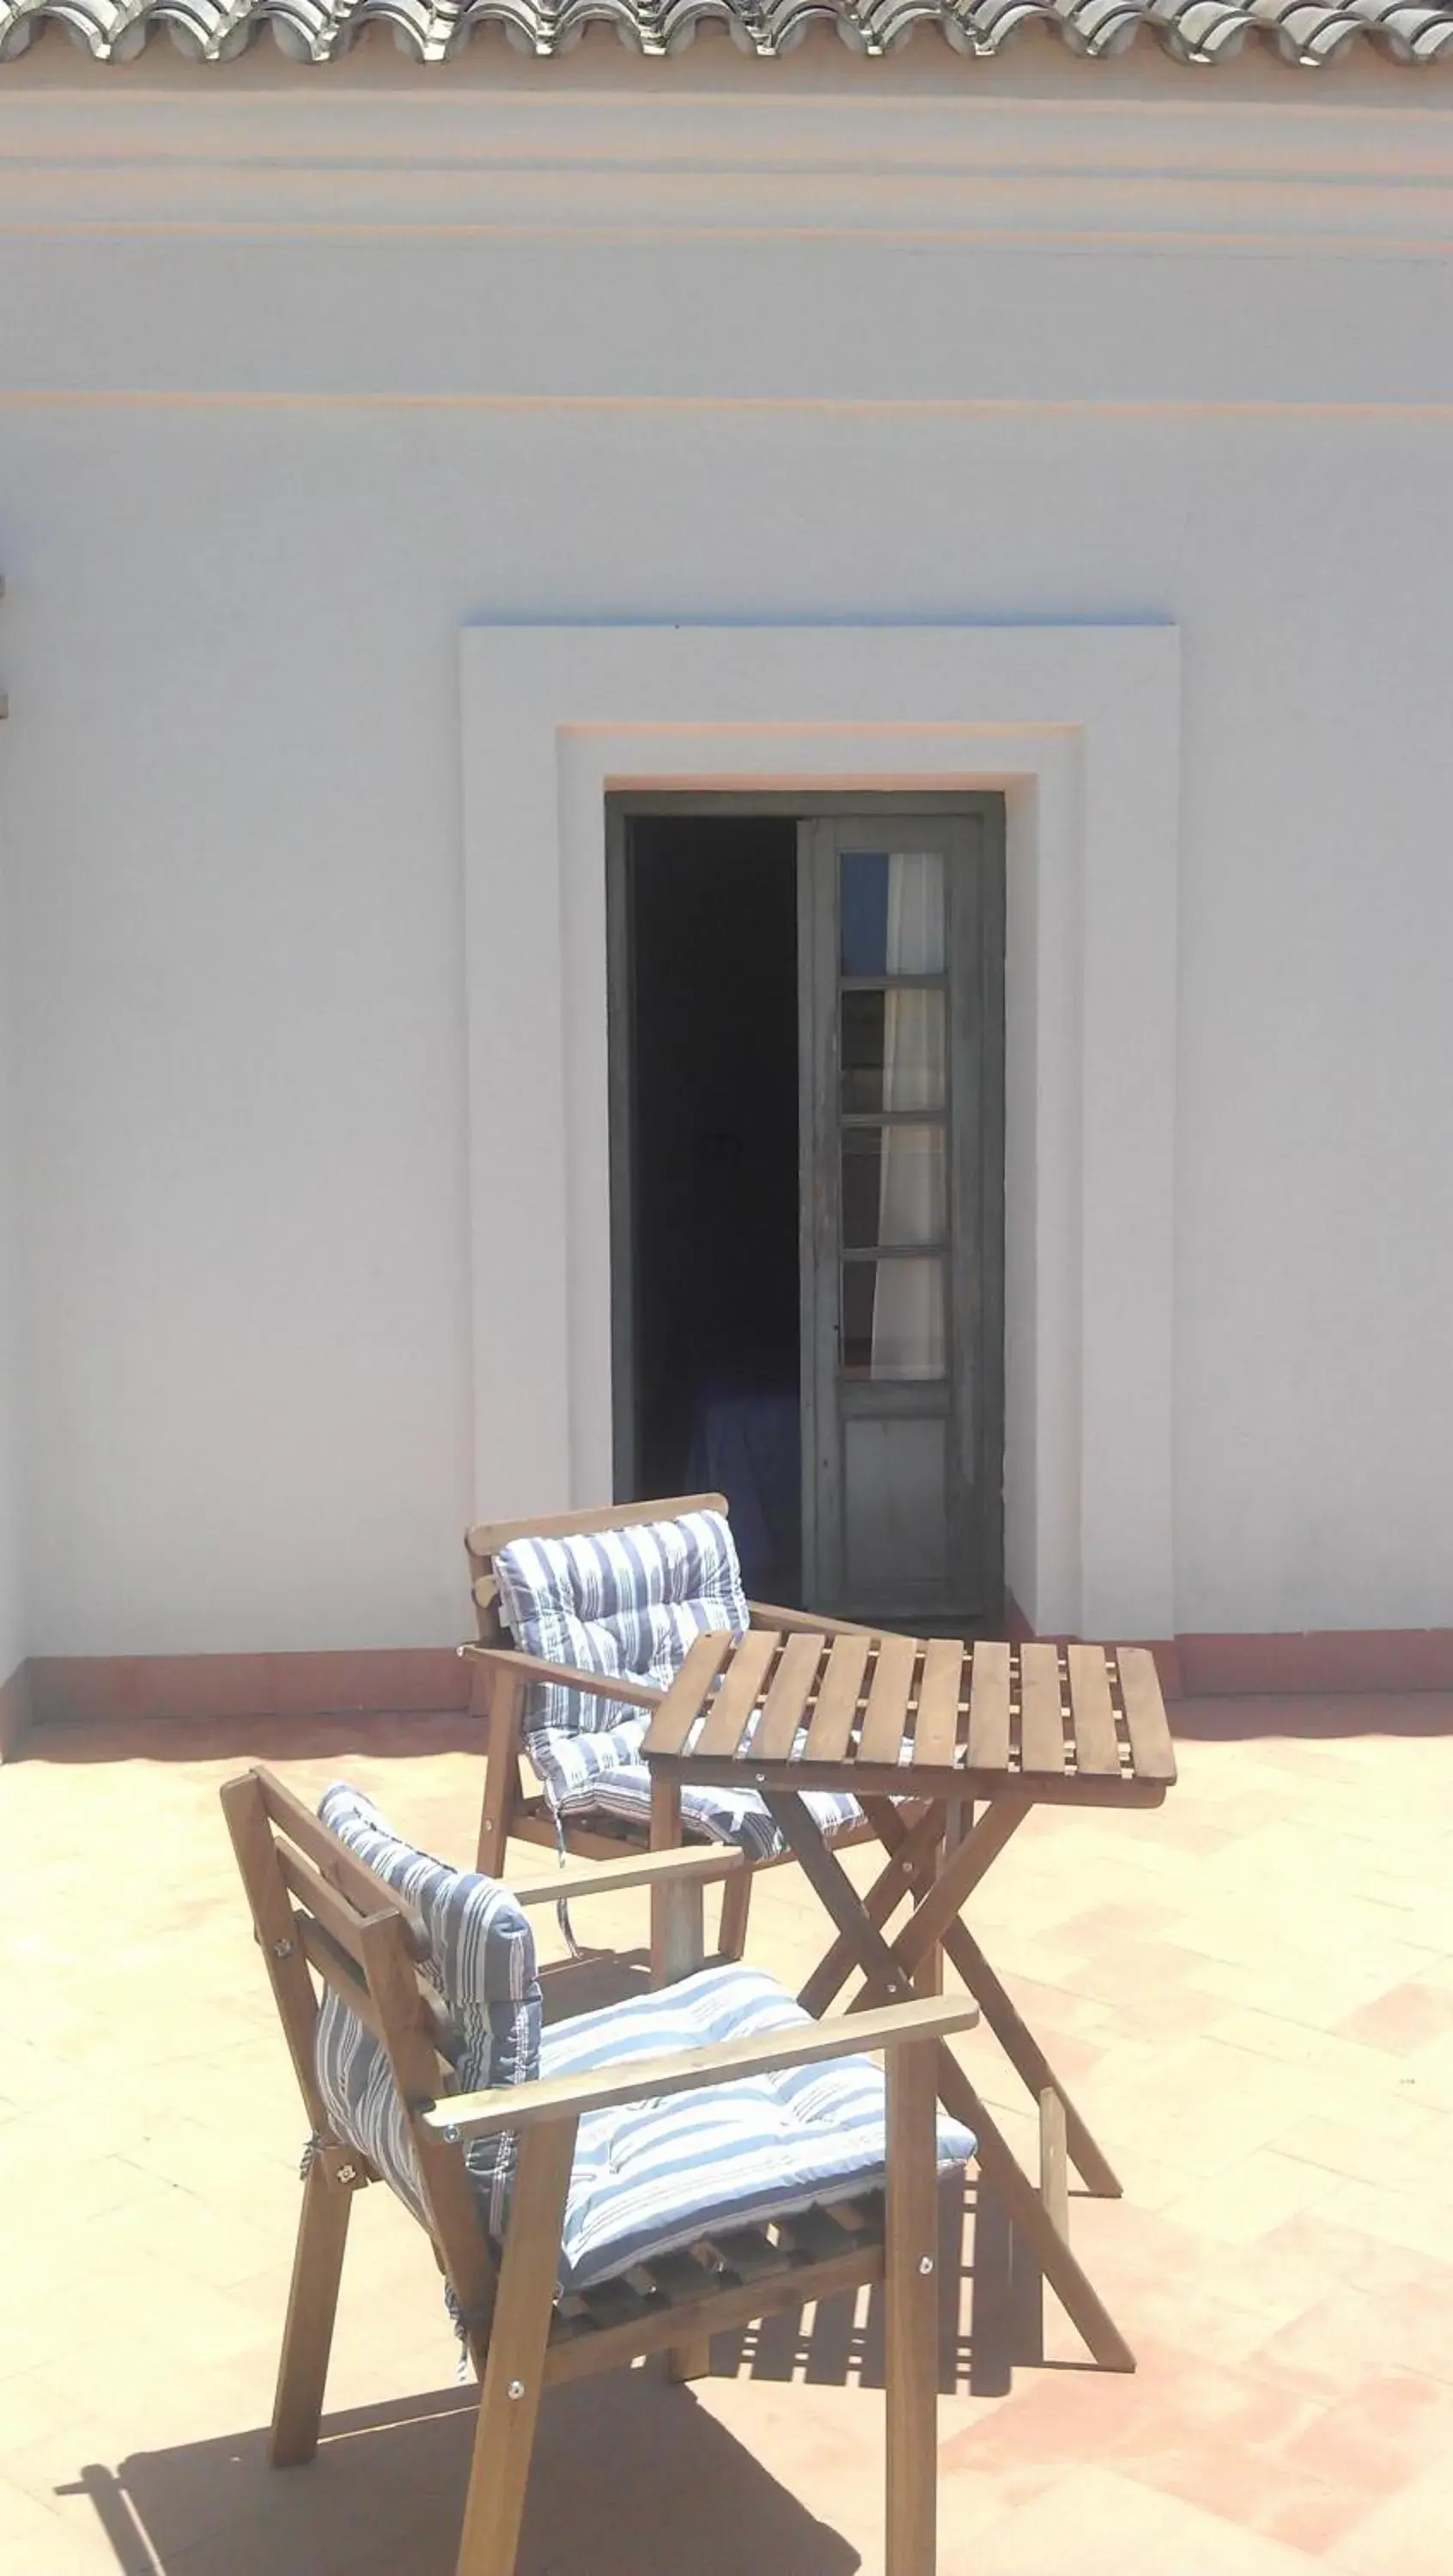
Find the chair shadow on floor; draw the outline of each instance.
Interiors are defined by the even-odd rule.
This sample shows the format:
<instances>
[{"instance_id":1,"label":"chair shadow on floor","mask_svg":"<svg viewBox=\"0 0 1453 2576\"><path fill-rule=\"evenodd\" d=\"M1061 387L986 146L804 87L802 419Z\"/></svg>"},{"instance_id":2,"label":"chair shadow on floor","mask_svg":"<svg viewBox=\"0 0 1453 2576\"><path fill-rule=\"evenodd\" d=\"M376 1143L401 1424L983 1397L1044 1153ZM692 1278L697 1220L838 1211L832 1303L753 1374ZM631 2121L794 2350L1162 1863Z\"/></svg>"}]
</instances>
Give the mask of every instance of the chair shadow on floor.
<instances>
[{"instance_id":1,"label":"chair shadow on floor","mask_svg":"<svg viewBox=\"0 0 1453 2576\"><path fill-rule=\"evenodd\" d=\"M277 2474L268 2467L263 2427L83 2466L64 2494L89 2496L122 2576L453 2576L476 2413L474 2386L460 2386L325 2416L319 2455L309 2467ZM542 2407L517 2573L521 2576L727 2576L758 2567L769 2576L857 2576L859 2551L770 2472L696 2394L711 2384L675 2385L657 2361L550 2391ZM975 2270L964 2269L963 2246L973 2242L973 2187L947 2176L940 2192L940 2393L999 2393L1035 2338L1039 2282L1028 2274L991 2202L979 2210ZM713 2343L711 2380L882 2390L884 2305L877 2289L767 2320ZM876 2409L840 2439L852 2445L855 2483L881 2475L882 2421ZM804 2452L834 2437L804 2419ZM772 2409L790 2436L790 2399ZM831 2464L817 2474L831 2490Z\"/></svg>"},{"instance_id":2,"label":"chair shadow on floor","mask_svg":"<svg viewBox=\"0 0 1453 2576\"><path fill-rule=\"evenodd\" d=\"M317 2460L302 2470L271 2472L261 2429L83 2468L76 2485L89 2494L115 2556L119 2576L453 2576L475 2419L474 2391L461 2388L327 2417ZM542 2408L518 2562L518 2576L682 2576L735 2576L750 2566L781 2576L856 2576L858 2551L805 2507L686 2388L668 2383L657 2370L640 2369L551 2391Z\"/></svg>"}]
</instances>

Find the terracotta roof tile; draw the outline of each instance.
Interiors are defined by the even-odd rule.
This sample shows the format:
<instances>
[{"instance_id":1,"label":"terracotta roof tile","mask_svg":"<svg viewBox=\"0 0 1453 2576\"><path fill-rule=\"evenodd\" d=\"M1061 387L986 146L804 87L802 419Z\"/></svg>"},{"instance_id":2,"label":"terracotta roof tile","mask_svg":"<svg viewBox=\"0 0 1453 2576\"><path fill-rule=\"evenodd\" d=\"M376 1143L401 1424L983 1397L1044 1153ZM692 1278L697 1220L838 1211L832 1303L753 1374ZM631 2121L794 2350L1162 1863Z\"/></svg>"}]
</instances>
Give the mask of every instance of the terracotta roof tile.
<instances>
[{"instance_id":1,"label":"terracotta roof tile","mask_svg":"<svg viewBox=\"0 0 1453 2576\"><path fill-rule=\"evenodd\" d=\"M785 53L815 26L827 23L852 50L881 56L931 28L955 50L977 58L996 54L1031 21L1055 29L1072 52L1101 58L1121 51L1142 33L1187 64L1214 65L1257 43L1298 67L1315 68L1361 43L1396 62L1422 66L1453 56L1453 5L1416 5L1410 0L1144 0L0 0L0 63L21 53L47 23L63 27L95 60L126 61L163 32L184 55L219 62L241 52L267 29L287 55L322 63L341 55L369 26L382 21L406 53L426 63L447 60L486 27L497 27L522 50L543 58L567 51L593 23L612 26L625 44L651 56L681 50L703 24L721 24L743 50L767 57Z\"/></svg>"}]
</instances>

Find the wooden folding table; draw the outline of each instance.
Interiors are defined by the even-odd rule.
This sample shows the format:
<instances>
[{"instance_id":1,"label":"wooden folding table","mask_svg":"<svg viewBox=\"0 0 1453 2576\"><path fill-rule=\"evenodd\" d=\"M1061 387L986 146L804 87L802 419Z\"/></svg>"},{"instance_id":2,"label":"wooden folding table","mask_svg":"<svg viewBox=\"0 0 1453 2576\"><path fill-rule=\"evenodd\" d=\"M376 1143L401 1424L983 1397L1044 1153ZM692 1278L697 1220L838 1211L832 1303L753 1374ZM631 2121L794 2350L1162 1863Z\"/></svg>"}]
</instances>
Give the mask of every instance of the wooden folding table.
<instances>
[{"instance_id":1,"label":"wooden folding table","mask_svg":"<svg viewBox=\"0 0 1453 2576\"><path fill-rule=\"evenodd\" d=\"M1140 1808L1160 1805L1177 1771L1153 1658L1146 1648L920 1641L894 1635L751 1632L736 1640L716 1632L697 1639L655 1713L642 1749L653 1777L653 1840L677 1840L680 1788L692 1784L756 1788L835 1923L837 1936L801 1992L804 2007L820 2016L856 1970L865 1980L854 2004L872 2007L937 1983L947 1957L1038 2105L1040 2174L1030 2179L948 2045L938 2047L938 2094L947 2112L976 2133L979 2169L1099 2363L1131 2371L1135 2359L1069 2246L1067 2165L1073 2165L1092 2194L1119 2195L1114 2172L961 1915L966 1901L1035 1804ZM847 1789L856 1795L888 1858L867 1895L861 1897L803 1801L806 1791ZM912 1910L891 1941L886 1929L905 1899Z\"/></svg>"}]
</instances>

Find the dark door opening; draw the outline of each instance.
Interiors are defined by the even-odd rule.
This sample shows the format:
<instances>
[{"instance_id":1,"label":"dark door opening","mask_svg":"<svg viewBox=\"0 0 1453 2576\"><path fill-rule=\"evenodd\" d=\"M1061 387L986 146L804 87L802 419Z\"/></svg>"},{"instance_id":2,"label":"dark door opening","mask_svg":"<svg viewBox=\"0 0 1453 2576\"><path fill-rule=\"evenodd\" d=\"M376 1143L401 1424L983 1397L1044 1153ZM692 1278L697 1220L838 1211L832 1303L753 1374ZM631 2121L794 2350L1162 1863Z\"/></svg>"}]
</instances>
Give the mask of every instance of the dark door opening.
<instances>
[{"instance_id":1,"label":"dark door opening","mask_svg":"<svg viewBox=\"0 0 1453 2576\"><path fill-rule=\"evenodd\" d=\"M622 1500L722 1490L751 1594L921 1634L994 1633L1003 1611L1004 804L997 794L898 796L618 796L607 800L607 889L615 1494Z\"/></svg>"},{"instance_id":2,"label":"dark door opening","mask_svg":"<svg viewBox=\"0 0 1453 2576\"><path fill-rule=\"evenodd\" d=\"M639 1496L725 1490L749 1594L796 1604L801 1590L798 893L796 823L786 816L630 816L615 903L622 909L613 1002L624 1015L630 1079L617 1113L629 1126L622 1158L631 1175L630 1339L633 1398L616 1490Z\"/></svg>"}]
</instances>

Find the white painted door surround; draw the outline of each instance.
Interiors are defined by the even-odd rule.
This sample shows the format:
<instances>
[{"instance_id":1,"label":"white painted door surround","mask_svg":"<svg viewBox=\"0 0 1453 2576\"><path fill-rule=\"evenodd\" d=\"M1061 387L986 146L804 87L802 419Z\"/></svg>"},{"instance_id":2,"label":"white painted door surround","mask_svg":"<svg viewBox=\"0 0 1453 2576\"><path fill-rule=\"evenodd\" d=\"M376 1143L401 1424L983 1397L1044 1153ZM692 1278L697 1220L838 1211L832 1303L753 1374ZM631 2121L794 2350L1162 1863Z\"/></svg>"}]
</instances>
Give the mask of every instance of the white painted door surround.
<instances>
[{"instance_id":1,"label":"white painted door surround","mask_svg":"<svg viewBox=\"0 0 1453 2576\"><path fill-rule=\"evenodd\" d=\"M608 1497L611 1470L604 799L614 789L898 791L989 787L1005 792L1008 811L1006 1190L1006 1574L1016 1601L1040 1633L1173 1636L1172 1384L1179 673L1177 631L1166 625L479 625L461 637L476 1511L512 1514Z\"/></svg>"}]
</instances>

